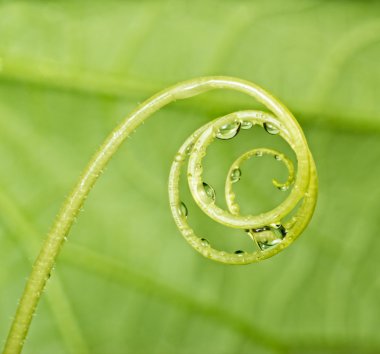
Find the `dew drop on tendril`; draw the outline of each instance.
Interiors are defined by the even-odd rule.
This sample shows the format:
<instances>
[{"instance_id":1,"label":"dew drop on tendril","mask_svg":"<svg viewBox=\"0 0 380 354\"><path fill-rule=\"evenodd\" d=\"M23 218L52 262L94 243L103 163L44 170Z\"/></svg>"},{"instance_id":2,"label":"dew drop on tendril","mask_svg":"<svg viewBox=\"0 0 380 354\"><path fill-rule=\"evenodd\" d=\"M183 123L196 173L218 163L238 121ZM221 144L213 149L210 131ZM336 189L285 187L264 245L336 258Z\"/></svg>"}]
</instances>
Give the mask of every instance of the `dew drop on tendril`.
<instances>
[{"instance_id":1,"label":"dew drop on tendril","mask_svg":"<svg viewBox=\"0 0 380 354\"><path fill-rule=\"evenodd\" d=\"M203 182L203 186L205 194L210 200L215 201L216 197L216 194L214 188L210 186L210 185L205 182Z\"/></svg>"},{"instance_id":2,"label":"dew drop on tendril","mask_svg":"<svg viewBox=\"0 0 380 354\"><path fill-rule=\"evenodd\" d=\"M186 206L183 202L180 202L179 208L179 212L182 217L187 217L188 215L188 210Z\"/></svg>"},{"instance_id":3,"label":"dew drop on tendril","mask_svg":"<svg viewBox=\"0 0 380 354\"><path fill-rule=\"evenodd\" d=\"M245 252L242 250L236 250L234 253L239 256L243 256Z\"/></svg>"},{"instance_id":4,"label":"dew drop on tendril","mask_svg":"<svg viewBox=\"0 0 380 354\"><path fill-rule=\"evenodd\" d=\"M270 123L265 122L263 125L265 130L270 134L274 135L279 134L280 130L276 127Z\"/></svg>"},{"instance_id":5,"label":"dew drop on tendril","mask_svg":"<svg viewBox=\"0 0 380 354\"><path fill-rule=\"evenodd\" d=\"M282 224L271 224L271 226L266 226L261 228L253 229L251 234L256 242L258 246L261 250L266 250L277 245L282 242L283 239L286 235L286 230Z\"/></svg>"},{"instance_id":6,"label":"dew drop on tendril","mask_svg":"<svg viewBox=\"0 0 380 354\"><path fill-rule=\"evenodd\" d=\"M280 239L274 239L276 240L261 242L259 240L258 245L261 250L266 250L275 246L282 242L282 240Z\"/></svg>"},{"instance_id":7,"label":"dew drop on tendril","mask_svg":"<svg viewBox=\"0 0 380 354\"><path fill-rule=\"evenodd\" d=\"M252 129L253 123L250 121L242 121L241 124L241 129L246 130L250 129L251 127Z\"/></svg>"},{"instance_id":8,"label":"dew drop on tendril","mask_svg":"<svg viewBox=\"0 0 380 354\"><path fill-rule=\"evenodd\" d=\"M231 183L235 183L239 181L241 177L241 170L239 168L235 168L234 171L233 169L230 175Z\"/></svg>"},{"instance_id":9,"label":"dew drop on tendril","mask_svg":"<svg viewBox=\"0 0 380 354\"><path fill-rule=\"evenodd\" d=\"M284 192L288 190L289 188L289 186L287 185L281 185L283 186L279 186L278 188L280 191L284 191Z\"/></svg>"},{"instance_id":10,"label":"dew drop on tendril","mask_svg":"<svg viewBox=\"0 0 380 354\"><path fill-rule=\"evenodd\" d=\"M209 247L210 245L209 241L207 239L203 238L201 238L201 245L204 247Z\"/></svg>"},{"instance_id":11,"label":"dew drop on tendril","mask_svg":"<svg viewBox=\"0 0 380 354\"><path fill-rule=\"evenodd\" d=\"M239 131L241 126L240 122L231 122L233 123L226 124L220 127L217 133L216 132L216 137L219 139L225 140L230 139L234 137L238 134Z\"/></svg>"},{"instance_id":12,"label":"dew drop on tendril","mask_svg":"<svg viewBox=\"0 0 380 354\"><path fill-rule=\"evenodd\" d=\"M182 162L184 159L185 158L183 154L181 153L177 153L175 156L175 161L178 162Z\"/></svg>"}]
</instances>

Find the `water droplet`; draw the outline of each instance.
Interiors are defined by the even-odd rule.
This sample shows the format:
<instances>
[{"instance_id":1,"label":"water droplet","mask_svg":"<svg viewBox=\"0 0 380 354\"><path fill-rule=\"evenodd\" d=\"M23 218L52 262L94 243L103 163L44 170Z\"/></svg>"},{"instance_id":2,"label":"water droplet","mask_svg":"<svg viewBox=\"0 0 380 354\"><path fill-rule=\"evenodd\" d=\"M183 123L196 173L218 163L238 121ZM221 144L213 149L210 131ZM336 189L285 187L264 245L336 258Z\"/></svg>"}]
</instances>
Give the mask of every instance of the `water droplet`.
<instances>
[{"instance_id":1,"label":"water droplet","mask_svg":"<svg viewBox=\"0 0 380 354\"><path fill-rule=\"evenodd\" d=\"M234 253L239 256L243 256L245 252L242 250L236 250Z\"/></svg>"},{"instance_id":2,"label":"water droplet","mask_svg":"<svg viewBox=\"0 0 380 354\"><path fill-rule=\"evenodd\" d=\"M232 183L235 183L239 181L241 177L241 170L238 168L234 168L236 169L233 169L230 175L230 179Z\"/></svg>"},{"instance_id":3,"label":"water droplet","mask_svg":"<svg viewBox=\"0 0 380 354\"><path fill-rule=\"evenodd\" d=\"M203 238L201 238L201 245L204 247L209 247L210 245L209 241L207 239Z\"/></svg>"},{"instance_id":4,"label":"water droplet","mask_svg":"<svg viewBox=\"0 0 380 354\"><path fill-rule=\"evenodd\" d=\"M280 131L279 129L270 123L266 123L266 121L263 125L264 129L270 134L275 135L279 133Z\"/></svg>"},{"instance_id":5,"label":"water droplet","mask_svg":"<svg viewBox=\"0 0 380 354\"><path fill-rule=\"evenodd\" d=\"M221 126L216 134L216 137L223 140L231 139L237 135L239 131L241 126L240 122L236 121L236 122L229 123L222 126Z\"/></svg>"},{"instance_id":6,"label":"water droplet","mask_svg":"<svg viewBox=\"0 0 380 354\"><path fill-rule=\"evenodd\" d=\"M179 212L180 216L185 217L185 219L188 215L188 210L186 206L183 202L180 202L179 208Z\"/></svg>"},{"instance_id":7,"label":"water droplet","mask_svg":"<svg viewBox=\"0 0 380 354\"><path fill-rule=\"evenodd\" d=\"M282 157L281 156L276 154L275 156L274 154L274 158L278 161L281 161L282 159Z\"/></svg>"},{"instance_id":8,"label":"water droplet","mask_svg":"<svg viewBox=\"0 0 380 354\"><path fill-rule=\"evenodd\" d=\"M289 187L288 185L282 185L277 188L281 191L286 191L290 188Z\"/></svg>"},{"instance_id":9,"label":"water droplet","mask_svg":"<svg viewBox=\"0 0 380 354\"><path fill-rule=\"evenodd\" d=\"M281 243L287 232L285 228L284 228L282 224L276 224L271 224L271 226L265 226L261 228L254 229L253 232L254 232L253 236L258 246L261 250L265 250Z\"/></svg>"},{"instance_id":10,"label":"water droplet","mask_svg":"<svg viewBox=\"0 0 380 354\"><path fill-rule=\"evenodd\" d=\"M242 121L241 124L241 129L247 130L251 128L252 128L253 124L251 121Z\"/></svg>"},{"instance_id":11,"label":"water droplet","mask_svg":"<svg viewBox=\"0 0 380 354\"><path fill-rule=\"evenodd\" d=\"M278 244L279 244L283 241L280 239L276 239L274 240L269 242L261 243L263 242L258 242L259 247L261 250L265 250L277 245Z\"/></svg>"},{"instance_id":12,"label":"water droplet","mask_svg":"<svg viewBox=\"0 0 380 354\"><path fill-rule=\"evenodd\" d=\"M259 150L255 152L255 156L258 157L262 157L263 156L263 152Z\"/></svg>"},{"instance_id":13,"label":"water droplet","mask_svg":"<svg viewBox=\"0 0 380 354\"><path fill-rule=\"evenodd\" d=\"M214 189L208 184L204 182L203 181L203 186L206 196L213 201L215 201L216 197L216 194Z\"/></svg>"},{"instance_id":14,"label":"water droplet","mask_svg":"<svg viewBox=\"0 0 380 354\"><path fill-rule=\"evenodd\" d=\"M175 156L175 161L178 162L182 162L184 159L184 155L181 153L177 153Z\"/></svg>"}]
</instances>

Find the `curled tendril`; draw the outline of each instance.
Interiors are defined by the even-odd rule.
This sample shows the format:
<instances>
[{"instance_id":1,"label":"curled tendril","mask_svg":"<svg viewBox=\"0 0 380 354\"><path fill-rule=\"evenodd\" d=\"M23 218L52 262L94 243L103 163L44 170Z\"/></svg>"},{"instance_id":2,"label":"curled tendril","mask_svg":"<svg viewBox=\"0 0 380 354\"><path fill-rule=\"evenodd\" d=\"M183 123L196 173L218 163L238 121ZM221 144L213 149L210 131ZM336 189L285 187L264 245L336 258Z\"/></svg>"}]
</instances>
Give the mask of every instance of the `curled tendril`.
<instances>
[{"instance_id":1,"label":"curled tendril","mask_svg":"<svg viewBox=\"0 0 380 354\"><path fill-rule=\"evenodd\" d=\"M277 117L264 112L251 110L231 113L201 127L181 146L173 162L169 178L169 196L172 214L179 229L190 245L207 258L224 263L235 264L246 264L258 261L272 256L292 243L306 227L312 215L316 201L317 183L316 172L314 162L300 127L290 113L286 111ZM202 160L206 153L207 148L215 138L224 139L230 139L236 136L241 128L248 129L254 125L261 125L268 133L279 135L291 146L295 153L298 161L297 175L295 176L293 162L283 154L275 150L264 148L250 150L239 157L231 166L226 179L225 194L228 210L224 210L216 205L215 192L202 178ZM253 157L259 157L265 155L272 155L275 159L284 163L288 171L288 178L283 184L273 179L274 186L281 190L287 190L294 182L294 187L286 200L271 211L257 215L240 215L240 206L236 203L233 188L233 183L240 179L241 173L240 167L243 162ZM251 253L240 251L233 253L214 249L205 238L197 236L188 223L187 214L183 212L184 205L179 196L179 184L181 167L188 157L188 164L187 178L191 193L195 201L204 213L217 222L223 225L244 230L257 246L257 250ZM284 110L283 106L271 96L265 94L275 105L280 107ZM295 210L295 214L287 221L286 217ZM301 206L297 207L301 200Z\"/></svg>"},{"instance_id":2,"label":"curled tendril","mask_svg":"<svg viewBox=\"0 0 380 354\"><path fill-rule=\"evenodd\" d=\"M191 97L216 89L227 89L242 92L256 99L263 104L271 113L255 111L243 111L232 113L207 124L191 135L178 151L171 169L169 183L169 196L171 209L176 223L187 241L204 256L223 263L244 264L270 257L291 244L300 234L310 221L315 206L317 193L317 181L315 165L302 130L293 116L281 103L261 88L247 81L229 77L204 77L183 82L164 90L146 101L138 107L110 134L90 161L73 190L63 205L40 251L26 285L10 330L4 349L5 354L21 352L31 322L40 297L62 246L86 198L106 165L122 143L140 125L156 111L174 101ZM229 172L226 183L226 193L228 210L222 210L215 203L213 189L202 181L202 160L206 153L207 146L216 138L227 139L236 135L240 129L248 129L252 124L261 125L271 134L278 134L286 140L295 153L297 160L296 176L291 161L281 153L268 149L260 149L252 150L244 154L234 162ZM232 184L239 176L239 165L257 153L273 155L284 163L289 173L288 180L283 183L273 180L274 186L285 189L294 184L290 194L280 205L268 212L257 215L240 215L232 189ZM212 248L206 239L197 237L188 224L186 219L187 209L180 199L178 186L181 166L188 157L188 180L191 192L196 202L203 211L214 220L227 226L244 230L258 246L258 251L251 253L237 252L232 254ZM286 219L294 209L296 211L293 217Z\"/></svg>"}]
</instances>

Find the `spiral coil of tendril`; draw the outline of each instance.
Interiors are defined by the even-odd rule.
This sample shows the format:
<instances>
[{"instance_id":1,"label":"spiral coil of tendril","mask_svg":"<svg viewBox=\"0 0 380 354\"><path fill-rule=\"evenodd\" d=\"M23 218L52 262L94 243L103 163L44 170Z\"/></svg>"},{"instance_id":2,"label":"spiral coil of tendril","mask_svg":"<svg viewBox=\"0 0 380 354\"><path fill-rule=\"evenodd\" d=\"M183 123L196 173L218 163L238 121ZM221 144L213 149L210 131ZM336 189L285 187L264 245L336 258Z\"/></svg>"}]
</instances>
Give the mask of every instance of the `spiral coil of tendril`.
<instances>
[{"instance_id":1,"label":"spiral coil of tendril","mask_svg":"<svg viewBox=\"0 0 380 354\"><path fill-rule=\"evenodd\" d=\"M171 168L169 179L169 197L171 209L174 219L180 231L188 243L195 249L207 258L224 263L235 264L246 264L254 262L273 256L291 244L302 232L309 222L315 208L317 193L317 178L315 165L302 130L292 115L280 102L260 88L252 84L229 78L216 80L212 88L218 87L219 81L223 81L223 87L242 91L254 97L268 108L272 113L251 110L235 112L217 119L200 128L188 138L178 151ZM264 128L269 134L280 135L294 151L297 159L297 171L296 175L292 161L282 153L271 149L261 148L250 150L239 157L231 166L228 172L225 187L225 194L228 210L224 210L217 206L215 200L215 193L212 187L203 181L202 176L203 169L202 164L207 148L214 139L232 139L238 134L240 129L249 129L254 125L258 125ZM240 215L240 206L236 203L232 185L240 179L241 173L240 167L242 163L253 157L259 157L265 155L271 155L277 160L283 162L288 171L288 179L283 183L273 180L274 186L281 190L287 190L292 186L290 194L281 204L270 211L257 215ZM256 246L256 251L249 253L241 250L231 253L213 248L206 238L197 236L189 224L187 218L188 211L186 206L181 200L179 194L179 185L181 168L188 159L187 177L190 190L195 201L202 211L215 221L226 226L243 230L252 240ZM199 93L201 86L193 87L187 92L189 96L194 92ZM291 217L287 216L292 213Z\"/></svg>"}]
</instances>

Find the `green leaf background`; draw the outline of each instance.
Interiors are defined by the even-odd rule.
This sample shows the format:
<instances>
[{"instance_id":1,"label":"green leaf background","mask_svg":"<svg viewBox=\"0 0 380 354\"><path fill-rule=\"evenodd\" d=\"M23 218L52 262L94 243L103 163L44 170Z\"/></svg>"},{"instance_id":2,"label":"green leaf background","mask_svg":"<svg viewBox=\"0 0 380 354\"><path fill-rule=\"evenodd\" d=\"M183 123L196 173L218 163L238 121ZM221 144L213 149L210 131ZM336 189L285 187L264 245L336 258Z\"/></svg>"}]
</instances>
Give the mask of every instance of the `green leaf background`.
<instances>
[{"instance_id":1,"label":"green leaf background","mask_svg":"<svg viewBox=\"0 0 380 354\"><path fill-rule=\"evenodd\" d=\"M0 6L0 338L4 340L31 266L52 220L93 152L115 125L140 102L162 88L188 78L207 75L231 75L253 81L276 95L291 109L303 127L318 168L321 189L316 213L305 233L294 245L274 258L249 266L226 266L204 259L185 243L171 219L167 195L168 170L177 148L188 135L207 121L233 110L255 108L253 100L232 93L212 94L174 104L155 115L124 144L92 192L65 245L41 301L25 346L25 353L224 353L380 353L380 294L379 259L380 175L380 4L375 1L206 1L110 1L106 2L2 1ZM270 185L272 176L286 172L273 163L266 162L248 167L236 191L248 213L273 207L281 197ZM216 142L207 159L206 174L217 190L219 200L223 205L222 187L229 164L247 147L281 143L254 129L228 142ZM245 246L245 236L214 224L194 207L184 185L190 221L196 230L216 244L226 237L225 248Z\"/></svg>"}]
</instances>

